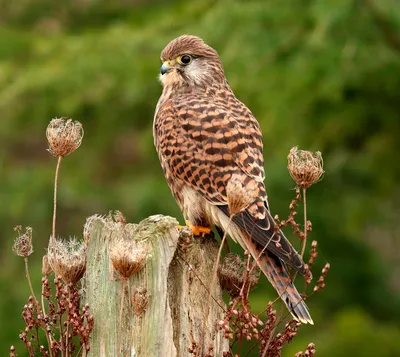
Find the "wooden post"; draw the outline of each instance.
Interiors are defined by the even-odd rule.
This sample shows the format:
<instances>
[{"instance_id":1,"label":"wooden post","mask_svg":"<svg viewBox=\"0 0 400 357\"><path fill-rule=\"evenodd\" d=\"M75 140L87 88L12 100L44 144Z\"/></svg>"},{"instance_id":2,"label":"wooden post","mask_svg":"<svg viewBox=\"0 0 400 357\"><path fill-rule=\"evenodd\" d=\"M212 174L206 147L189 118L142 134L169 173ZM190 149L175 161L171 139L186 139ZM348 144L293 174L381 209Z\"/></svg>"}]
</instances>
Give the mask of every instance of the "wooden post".
<instances>
[{"instance_id":1,"label":"wooden post","mask_svg":"<svg viewBox=\"0 0 400 357\"><path fill-rule=\"evenodd\" d=\"M110 218L95 217L90 219L85 227L87 244L87 267L84 281L85 302L89 304L95 322L89 356L100 357L120 356L151 357L155 356L172 357L187 357L192 355L187 351L192 347L192 342L199 344L202 332L203 319L206 313L209 286L212 279L213 265L216 260L218 245L215 240L208 238L193 238L187 229L177 230L178 223L174 218L157 215L148 218L136 225L132 224L116 223ZM109 257L110 247L119 240L122 234L136 243L147 246L147 258L144 267L128 279L123 292L123 283L114 270ZM212 292L214 299L208 317L204 337L204 356L208 351L209 347L213 347L213 356L222 356L223 352L228 350L228 342L217 328L217 321L223 319L225 305L222 300L222 292L218 280ZM120 319L121 294L125 294L121 328ZM119 332L121 349L117 351Z\"/></svg>"}]
</instances>

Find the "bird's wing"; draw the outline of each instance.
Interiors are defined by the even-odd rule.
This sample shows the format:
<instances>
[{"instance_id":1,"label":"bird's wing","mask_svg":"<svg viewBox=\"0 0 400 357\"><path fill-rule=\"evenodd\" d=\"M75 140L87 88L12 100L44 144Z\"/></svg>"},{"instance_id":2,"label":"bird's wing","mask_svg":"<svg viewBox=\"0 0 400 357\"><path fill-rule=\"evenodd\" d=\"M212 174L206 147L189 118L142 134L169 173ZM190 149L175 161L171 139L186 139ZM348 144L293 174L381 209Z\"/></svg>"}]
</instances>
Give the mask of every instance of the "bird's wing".
<instances>
[{"instance_id":1,"label":"bird's wing","mask_svg":"<svg viewBox=\"0 0 400 357\"><path fill-rule=\"evenodd\" d=\"M210 202L216 204L227 204L226 184L233 174L238 174L243 180L243 185L256 182L260 191L258 196L260 200L267 201L263 182L264 178L261 131L257 122L253 117L236 119L228 109L213 105L206 98L190 101L190 97L185 100L176 100L166 103L157 113L155 123L155 137L160 141L157 146L173 175L185 181L198 191Z\"/></svg>"},{"instance_id":2,"label":"bird's wing","mask_svg":"<svg viewBox=\"0 0 400 357\"><path fill-rule=\"evenodd\" d=\"M163 105L156 114L155 127L156 146L162 159L172 175L185 182L198 192L209 202L218 206L226 215L230 215L227 203L227 185L232 176L239 177L246 190L247 186L256 187L257 192L255 201L240 214L234 217L234 222L242 229L247 232L256 243L267 249L288 264L304 274L304 263L282 232L276 230L274 221L269 211L264 183L263 148L261 131L258 123L248 108L234 97L235 102L227 104L214 102L211 98L194 97L189 96L171 101Z\"/></svg>"}]
</instances>

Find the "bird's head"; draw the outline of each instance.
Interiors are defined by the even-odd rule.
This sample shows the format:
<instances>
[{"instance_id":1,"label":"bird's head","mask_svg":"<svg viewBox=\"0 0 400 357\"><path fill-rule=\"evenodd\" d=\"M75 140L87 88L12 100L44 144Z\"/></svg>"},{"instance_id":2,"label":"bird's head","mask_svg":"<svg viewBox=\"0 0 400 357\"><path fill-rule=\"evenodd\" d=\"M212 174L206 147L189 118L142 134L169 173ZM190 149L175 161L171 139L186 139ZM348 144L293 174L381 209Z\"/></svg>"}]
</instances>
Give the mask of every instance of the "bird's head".
<instances>
[{"instance_id":1,"label":"bird's head","mask_svg":"<svg viewBox=\"0 0 400 357\"><path fill-rule=\"evenodd\" d=\"M216 51L205 43L201 38L195 36L183 35L171 41L164 49L161 54L161 59L162 63L160 76L160 80L164 87L183 86L195 86L206 87L219 82L224 82L225 78L220 59Z\"/></svg>"}]
</instances>

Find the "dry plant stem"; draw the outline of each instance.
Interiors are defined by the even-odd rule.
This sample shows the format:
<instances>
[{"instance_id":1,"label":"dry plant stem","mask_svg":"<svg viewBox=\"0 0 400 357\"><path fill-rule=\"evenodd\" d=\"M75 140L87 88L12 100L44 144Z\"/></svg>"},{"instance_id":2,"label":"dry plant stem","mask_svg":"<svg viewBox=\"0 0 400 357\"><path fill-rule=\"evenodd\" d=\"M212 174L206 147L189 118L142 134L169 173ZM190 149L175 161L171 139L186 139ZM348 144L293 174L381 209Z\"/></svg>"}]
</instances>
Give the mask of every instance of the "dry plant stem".
<instances>
[{"instance_id":1,"label":"dry plant stem","mask_svg":"<svg viewBox=\"0 0 400 357\"><path fill-rule=\"evenodd\" d=\"M306 246L307 236L307 217L306 198L306 188L303 188L303 203L304 227L304 238L302 242L301 253L300 251L301 258L303 258ZM292 282L294 282L297 275L297 271L295 271L293 275Z\"/></svg>"},{"instance_id":2,"label":"dry plant stem","mask_svg":"<svg viewBox=\"0 0 400 357\"><path fill-rule=\"evenodd\" d=\"M51 336L47 330L48 329L44 329L45 333L49 348L49 356L52 357L53 357L51 346ZM46 313L44 301L44 297L43 292L44 292L44 288L42 288L41 303L42 307L43 317L47 316L46 315Z\"/></svg>"},{"instance_id":3,"label":"dry plant stem","mask_svg":"<svg viewBox=\"0 0 400 357\"><path fill-rule=\"evenodd\" d=\"M246 294L244 294L244 290L246 286L246 283L248 279L251 270L250 268L251 256L252 255L248 254L247 264L246 267L245 276L243 280L244 281L240 292L239 295L242 301L244 302L248 296L248 295L250 288L250 284L247 288ZM242 355L241 354L242 341L243 337L241 333L238 342L238 356Z\"/></svg>"},{"instance_id":4,"label":"dry plant stem","mask_svg":"<svg viewBox=\"0 0 400 357\"><path fill-rule=\"evenodd\" d=\"M30 277L28 265L28 257L26 257L24 258L25 264L25 270L26 276L30 290L32 296L35 302L35 306L39 315L40 312L38 304L38 301L33 290L33 289Z\"/></svg>"},{"instance_id":5,"label":"dry plant stem","mask_svg":"<svg viewBox=\"0 0 400 357\"><path fill-rule=\"evenodd\" d=\"M216 261L214 266L213 275L212 281L209 289L209 293L207 305L205 312L205 315L203 321L202 331L199 343L199 347L198 351L197 356L200 356L201 352L203 349L203 344L205 333L206 323L208 318L211 305L213 299L212 292L214 285L215 285L218 273L218 268L222 250L227 236L227 234L225 230L218 252ZM230 224L232 220L232 215L230 218L229 224Z\"/></svg>"},{"instance_id":6,"label":"dry plant stem","mask_svg":"<svg viewBox=\"0 0 400 357\"><path fill-rule=\"evenodd\" d=\"M67 357L66 354L66 352L65 341L63 337L60 338L61 350L61 356L63 357ZM61 326L62 322L60 320L60 329L61 331Z\"/></svg>"},{"instance_id":7,"label":"dry plant stem","mask_svg":"<svg viewBox=\"0 0 400 357\"><path fill-rule=\"evenodd\" d=\"M241 333L239 338L238 345L238 350L237 352L238 356L242 356L241 355L242 339L243 337Z\"/></svg>"},{"instance_id":8,"label":"dry plant stem","mask_svg":"<svg viewBox=\"0 0 400 357\"><path fill-rule=\"evenodd\" d=\"M45 318L46 314L44 302L44 298L43 294L44 288L42 288L41 303L43 315Z\"/></svg>"},{"instance_id":9,"label":"dry plant stem","mask_svg":"<svg viewBox=\"0 0 400 357\"><path fill-rule=\"evenodd\" d=\"M266 345L264 349L263 353L261 357L265 357L271 341L275 331L276 327L276 325L272 330L270 336Z\"/></svg>"},{"instance_id":10,"label":"dry plant stem","mask_svg":"<svg viewBox=\"0 0 400 357\"><path fill-rule=\"evenodd\" d=\"M302 259L305 251L307 238L307 218L306 199L306 188L303 188L303 197L304 215L304 239L302 243L301 254Z\"/></svg>"},{"instance_id":11,"label":"dry plant stem","mask_svg":"<svg viewBox=\"0 0 400 357\"><path fill-rule=\"evenodd\" d=\"M244 281L240 292L240 296L242 299L243 300L245 296L244 296L243 292L246 285L245 282L248 280L250 272L253 270L250 268L251 255L249 253L248 257L245 274ZM250 287L249 285L246 293L246 297L247 297L249 292Z\"/></svg>"},{"instance_id":12,"label":"dry plant stem","mask_svg":"<svg viewBox=\"0 0 400 357\"><path fill-rule=\"evenodd\" d=\"M58 181L59 169L62 158L60 155L58 158L55 174L54 185L54 200L53 213L52 232L52 237L54 240L55 236L56 219L56 215L57 195L57 191Z\"/></svg>"},{"instance_id":13,"label":"dry plant stem","mask_svg":"<svg viewBox=\"0 0 400 357\"><path fill-rule=\"evenodd\" d=\"M87 356L87 352L85 347L85 355L81 354L82 348L84 346L81 345L76 355L77 356L82 356L86 357Z\"/></svg>"},{"instance_id":14,"label":"dry plant stem","mask_svg":"<svg viewBox=\"0 0 400 357\"><path fill-rule=\"evenodd\" d=\"M66 356L68 357L69 355L69 317L70 313L69 310L69 306L71 299L71 289L69 285L68 287L68 296L67 313L67 317L65 333L66 335Z\"/></svg>"},{"instance_id":15,"label":"dry plant stem","mask_svg":"<svg viewBox=\"0 0 400 357\"><path fill-rule=\"evenodd\" d=\"M252 351L260 344L261 340L260 338L259 340L257 340L255 344L252 344L254 345L250 348L249 348L247 352L244 356L244 357L248 357L250 355L251 351Z\"/></svg>"},{"instance_id":16,"label":"dry plant stem","mask_svg":"<svg viewBox=\"0 0 400 357\"><path fill-rule=\"evenodd\" d=\"M117 356L120 356L121 350L121 334L122 318L124 303L124 299L126 286L127 280L125 277L123 280L122 289L121 300L119 318L118 339L117 346Z\"/></svg>"},{"instance_id":17,"label":"dry plant stem","mask_svg":"<svg viewBox=\"0 0 400 357\"><path fill-rule=\"evenodd\" d=\"M59 322L59 326L60 338L61 352L61 356L63 357L67 356L65 354L65 345L63 335L63 328L62 319L60 315Z\"/></svg>"}]
</instances>

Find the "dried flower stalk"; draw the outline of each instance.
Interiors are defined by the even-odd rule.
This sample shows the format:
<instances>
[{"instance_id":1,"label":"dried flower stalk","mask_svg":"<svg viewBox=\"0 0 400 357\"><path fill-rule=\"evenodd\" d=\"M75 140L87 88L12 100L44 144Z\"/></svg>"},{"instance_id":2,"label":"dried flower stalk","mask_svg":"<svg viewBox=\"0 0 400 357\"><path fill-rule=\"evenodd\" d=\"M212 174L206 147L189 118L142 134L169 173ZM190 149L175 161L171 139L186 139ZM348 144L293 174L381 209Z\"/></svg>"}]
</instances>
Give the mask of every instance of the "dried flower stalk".
<instances>
[{"instance_id":1,"label":"dried flower stalk","mask_svg":"<svg viewBox=\"0 0 400 357\"><path fill-rule=\"evenodd\" d=\"M76 121L75 122L70 119L60 118L56 118L51 120L46 130L46 134L49 146L48 151L54 156L58 158L56 167L54 183L53 215L52 230L52 234L51 238L55 239L56 217L57 193L58 180L59 170L62 158L70 154L80 146L83 138L84 133L82 125L80 122Z\"/></svg>"},{"instance_id":2,"label":"dried flower stalk","mask_svg":"<svg viewBox=\"0 0 400 357\"><path fill-rule=\"evenodd\" d=\"M51 239L48 248L48 261L53 271L55 272L56 276L60 276L65 283L75 285L83 276L86 269L86 249L84 243L73 238L67 241L63 241L62 239Z\"/></svg>"},{"instance_id":3,"label":"dried flower stalk","mask_svg":"<svg viewBox=\"0 0 400 357\"><path fill-rule=\"evenodd\" d=\"M90 349L90 336L94 326L94 320L87 305L80 307L82 291L74 288L71 284L65 284L58 277L54 281L54 294L51 290L51 285L48 279L44 277L42 279L42 293L43 299L47 301L48 309L47 313L43 310L36 310L34 304L34 299L29 296L28 303L23 307L22 316L26 326L19 336L20 340L24 343L30 357L39 355L49 357L62 356L87 356ZM38 344L40 338L39 331L44 331L47 341L47 346ZM10 357L16 357L15 348L11 345L10 352ZM77 346L81 347L78 353L74 353Z\"/></svg>"},{"instance_id":4,"label":"dried flower stalk","mask_svg":"<svg viewBox=\"0 0 400 357\"><path fill-rule=\"evenodd\" d=\"M83 128L81 123L77 121L72 121L72 119L60 118L52 119L47 128L46 133L47 138L49 145L48 151L55 157L64 157L69 155L78 148L81 144L83 137L84 133Z\"/></svg>"},{"instance_id":5,"label":"dried flower stalk","mask_svg":"<svg viewBox=\"0 0 400 357\"><path fill-rule=\"evenodd\" d=\"M25 272L31 294L36 309L39 309L38 301L34 292L29 272L28 257L33 253L32 236L32 227L25 227L25 233L21 234L22 230L22 226L18 225L18 226L14 227L14 231L18 232L18 236L15 240L12 248L14 253L24 258L25 266Z\"/></svg>"},{"instance_id":6,"label":"dried flower stalk","mask_svg":"<svg viewBox=\"0 0 400 357\"><path fill-rule=\"evenodd\" d=\"M310 227L307 220L306 197L306 190L312 185L320 180L324 172L323 167L323 161L321 153L319 152L314 153L310 151L300 150L296 147L293 147L290 151L288 157L288 169L291 176L296 183L297 187L302 188L303 196L304 218L304 239L302 242L302 246L300 254L303 258L305 250L308 230L311 229L311 224Z\"/></svg>"},{"instance_id":7,"label":"dried flower stalk","mask_svg":"<svg viewBox=\"0 0 400 357\"><path fill-rule=\"evenodd\" d=\"M119 325L117 347L117 356L120 356L121 336L122 317L124 306L124 300L126 287L128 279L145 265L148 249L146 245L128 238L121 237L110 249L109 253L110 255L110 259L114 268L118 273L123 282L122 287L119 318ZM122 225L126 225L126 219L120 211L117 211L116 215L117 215L115 224Z\"/></svg>"},{"instance_id":8,"label":"dried flower stalk","mask_svg":"<svg viewBox=\"0 0 400 357\"><path fill-rule=\"evenodd\" d=\"M42 274L46 276L52 273L53 271L50 265L48 260L48 256L46 255L44 255L42 259Z\"/></svg>"},{"instance_id":9,"label":"dried flower stalk","mask_svg":"<svg viewBox=\"0 0 400 357\"><path fill-rule=\"evenodd\" d=\"M245 274L247 266L245 262L237 255L230 253L224 259L222 263L219 267L218 272L219 280L222 288L228 292L232 298L237 297L244 286L246 291L254 288L258 282L260 277L260 270L258 266L249 273L248 278Z\"/></svg>"},{"instance_id":10,"label":"dried flower stalk","mask_svg":"<svg viewBox=\"0 0 400 357\"><path fill-rule=\"evenodd\" d=\"M143 243L139 243L129 239L122 238L110 248L110 258L113 266L115 270L119 273L122 278L127 279L141 269L145 265L148 249Z\"/></svg>"},{"instance_id":11,"label":"dried flower stalk","mask_svg":"<svg viewBox=\"0 0 400 357\"><path fill-rule=\"evenodd\" d=\"M296 183L298 187L306 189L320 180L324 172L323 167L323 161L321 153L319 152L314 153L310 151L300 150L296 147L293 147L290 151L288 157L288 169L291 176Z\"/></svg>"},{"instance_id":12,"label":"dried flower stalk","mask_svg":"<svg viewBox=\"0 0 400 357\"><path fill-rule=\"evenodd\" d=\"M239 213L243 210L247 208L256 198L258 193L257 189L257 185L256 181L250 181L250 183L244 186L240 175L234 174L229 181L226 188L227 194L227 199L230 215L233 216Z\"/></svg>"},{"instance_id":13,"label":"dried flower stalk","mask_svg":"<svg viewBox=\"0 0 400 357\"><path fill-rule=\"evenodd\" d=\"M12 249L14 253L18 255L18 256L25 257L25 258L29 256L33 253L32 236L32 228L30 227L26 227L25 229L25 233L21 234L22 230L22 226L16 226L15 228L14 226L14 231L18 232L18 237L15 239L14 244Z\"/></svg>"}]
</instances>

